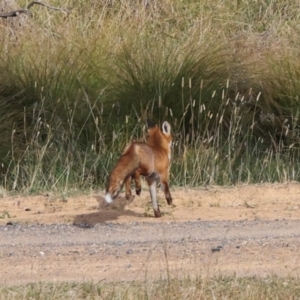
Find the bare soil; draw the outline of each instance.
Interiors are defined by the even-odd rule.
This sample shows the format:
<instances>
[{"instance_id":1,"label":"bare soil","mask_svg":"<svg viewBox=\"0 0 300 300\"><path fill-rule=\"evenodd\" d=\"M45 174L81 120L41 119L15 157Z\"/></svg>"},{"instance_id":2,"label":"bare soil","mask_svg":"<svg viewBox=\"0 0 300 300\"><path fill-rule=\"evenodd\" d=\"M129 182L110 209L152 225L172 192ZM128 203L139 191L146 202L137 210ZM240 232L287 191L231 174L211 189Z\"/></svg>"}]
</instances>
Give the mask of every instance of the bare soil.
<instances>
[{"instance_id":1,"label":"bare soil","mask_svg":"<svg viewBox=\"0 0 300 300\"><path fill-rule=\"evenodd\" d=\"M173 189L174 206L167 206L162 193L159 194L161 210L164 214L160 219L154 218L147 190L143 190L141 196L137 196L130 202L121 197L111 205L104 204L101 193L70 197L46 194L35 196L4 196L0 201L0 284L11 285L40 281L64 281L99 280L114 281L155 279L168 277L229 275L244 276L266 276L270 275L289 276L300 276L300 184L296 183L282 184L241 185L230 187L212 187L197 189Z\"/></svg>"}]
</instances>

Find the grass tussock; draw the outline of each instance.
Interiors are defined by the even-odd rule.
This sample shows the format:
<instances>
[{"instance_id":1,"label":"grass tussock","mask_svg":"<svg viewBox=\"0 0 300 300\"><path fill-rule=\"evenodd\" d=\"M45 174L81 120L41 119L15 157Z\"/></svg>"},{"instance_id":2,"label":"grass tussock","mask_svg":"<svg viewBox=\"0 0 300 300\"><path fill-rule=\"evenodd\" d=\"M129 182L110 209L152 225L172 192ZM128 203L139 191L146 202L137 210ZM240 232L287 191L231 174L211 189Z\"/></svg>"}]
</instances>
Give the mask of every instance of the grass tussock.
<instances>
[{"instance_id":1,"label":"grass tussock","mask_svg":"<svg viewBox=\"0 0 300 300\"><path fill-rule=\"evenodd\" d=\"M240 182L288 181L299 179L299 108L300 79L299 66L299 4L296 0L282 1L176 1L171 0L155 1L87 1L64 0L52 1L51 5L69 9L70 14L36 5L31 8L34 17L23 16L21 27L18 22L2 19L0 25L0 184L4 189L31 192L47 190L93 189L104 185L106 178L122 149L131 139L142 139L146 117L159 122L166 119L173 125L174 145L171 183L178 185L229 184Z\"/></svg>"},{"instance_id":2,"label":"grass tussock","mask_svg":"<svg viewBox=\"0 0 300 300\"><path fill-rule=\"evenodd\" d=\"M193 279L189 278L179 279L175 279L168 282L164 280L154 282L114 283L93 283L89 282L81 283L36 283L23 286L7 287L0 287L0 299L52 299L50 300L61 299L145 299L228 299L294 299L298 298L300 294L299 285L299 279L293 278L276 278L278 277L255 278L217 277L212 279L206 280L199 278Z\"/></svg>"}]
</instances>

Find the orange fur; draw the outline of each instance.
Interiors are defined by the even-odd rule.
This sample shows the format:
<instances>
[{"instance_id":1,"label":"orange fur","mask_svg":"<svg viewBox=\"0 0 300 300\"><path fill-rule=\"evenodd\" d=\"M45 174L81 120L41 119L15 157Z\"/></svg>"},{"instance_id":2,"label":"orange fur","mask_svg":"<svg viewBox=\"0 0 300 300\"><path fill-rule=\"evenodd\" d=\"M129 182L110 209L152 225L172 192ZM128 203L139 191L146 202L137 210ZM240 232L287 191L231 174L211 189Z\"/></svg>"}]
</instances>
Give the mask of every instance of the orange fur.
<instances>
[{"instance_id":1,"label":"orange fur","mask_svg":"<svg viewBox=\"0 0 300 300\"><path fill-rule=\"evenodd\" d=\"M157 126L149 126L148 131L149 136L147 142L134 142L126 147L118 162L110 174L107 185L105 198L107 202L110 202L117 197L125 181L126 184L126 196L128 196L127 190L131 183L131 177L135 179L136 185L136 189L140 191L140 175L144 176L149 186L151 199L153 206L155 217L160 217L161 215L157 202L156 193L156 184L160 182L168 204L172 204L172 198L169 189L169 173L171 153L171 144L172 140L171 133L171 127L168 122L164 122L162 126L162 130Z\"/></svg>"}]
</instances>

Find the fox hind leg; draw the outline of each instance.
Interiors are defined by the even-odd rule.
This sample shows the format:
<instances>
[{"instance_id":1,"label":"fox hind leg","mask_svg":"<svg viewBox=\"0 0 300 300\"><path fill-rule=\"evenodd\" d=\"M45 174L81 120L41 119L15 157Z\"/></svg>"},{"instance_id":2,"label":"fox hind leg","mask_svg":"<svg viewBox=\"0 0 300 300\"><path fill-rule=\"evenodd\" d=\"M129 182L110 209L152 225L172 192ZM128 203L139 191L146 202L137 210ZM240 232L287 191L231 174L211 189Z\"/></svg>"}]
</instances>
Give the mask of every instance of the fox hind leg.
<instances>
[{"instance_id":1,"label":"fox hind leg","mask_svg":"<svg viewBox=\"0 0 300 300\"><path fill-rule=\"evenodd\" d=\"M140 173L137 171L136 170L133 176L134 176L135 187L136 191L136 195L140 195L141 193L141 180Z\"/></svg>"},{"instance_id":2,"label":"fox hind leg","mask_svg":"<svg viewBox=\"0 0 300 300\"><path fill-rule=\"evenodd\" d=\"M132 175L128 176L125 181L125 196L127 200L130 200L132 196L131 188L131 184L133 178L134 180L136 192L136 195L140 195L141 193L141 184L140 173L137 171L135 171Z\"/></svg>"},{"instance_id":3,"label":"fox hind leg","mask_svg":"<svg viewBox=\"0 0 300 300\"><path fill-rule=\"evenodd\" d=\"M128 200L130 200L132 196L131 189L131 181L132 177L130 176L128 176L125 181L125 198Z\"/></svg>"}]
</instances>

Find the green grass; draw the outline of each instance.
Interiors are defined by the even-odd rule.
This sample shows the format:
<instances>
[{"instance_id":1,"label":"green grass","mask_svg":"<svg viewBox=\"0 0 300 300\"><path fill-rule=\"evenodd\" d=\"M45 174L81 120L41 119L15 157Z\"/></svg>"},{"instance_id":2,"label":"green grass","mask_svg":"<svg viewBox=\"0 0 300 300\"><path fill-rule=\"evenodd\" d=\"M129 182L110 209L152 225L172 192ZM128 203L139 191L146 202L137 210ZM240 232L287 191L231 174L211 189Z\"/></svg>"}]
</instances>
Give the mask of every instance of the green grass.
<instances>
[{"instance_id":1,"label":"green grass","mask_svg":"<svg viewBox=\"0 0 300 300\"><path fill-rule=\"evenodd\" d=\"M173 159L171 178L173 185L227 184L299 180L300 164L299 140L300 80L298 53L300 15L297 1L219 1L173 0L153 1L146 7L140 2L127 0L115 1L64 1L53 1L51 5L71 9L70 15L36 5L31 8L33 15L22 28L2 21L0 28L0 68L0 185L6 190L33 192L44 190L87 190L103 187L107 177L123 147L133 139L143 139L145 119L150 118L159 123L166 119L171 123L174 137Z\"/></svg>"},{"instance_id":2,"label":"green grass","mask_svg":"<svg viewBox=\"0 0 300 300\"><path fill-rule=\"evenodd\" d=\"M298 299L300 296L300 282L298 278L282 278L274 277L258 278L252 277L238 278L234 276L230 277L224 277L220 276L212 279L192 278L186 277L182 279L174 279L169 282L165 280L127 283L108 283L102 282L98 283L94 282L75 283L34 283L21 286L8 287L0 286L0 299L86 299L170 299L245 299L249 300L254 299Z\"/></svg>"}]
</instances>

